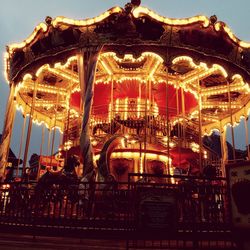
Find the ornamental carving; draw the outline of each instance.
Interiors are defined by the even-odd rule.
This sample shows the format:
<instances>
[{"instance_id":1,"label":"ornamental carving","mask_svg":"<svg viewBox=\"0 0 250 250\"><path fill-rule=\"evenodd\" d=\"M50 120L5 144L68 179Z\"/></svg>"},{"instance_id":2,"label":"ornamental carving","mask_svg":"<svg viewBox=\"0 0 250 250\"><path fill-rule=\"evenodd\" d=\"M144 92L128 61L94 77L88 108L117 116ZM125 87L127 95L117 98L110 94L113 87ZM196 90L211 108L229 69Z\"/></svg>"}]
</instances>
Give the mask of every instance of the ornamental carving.
<instances>
[{"instance_id":1,"label":"ornamental carving","mask_svg":"<svg viewBox=\"0 0 250 250\"><path fill-rule=\"evenodd\" d=\"M101 42L100 36L95 32L91 29L90 31L90 29L86 29L86 31L81 33L79 40L79 43L80 47L87 47L102 44L100 43L105 42L103 41Z\"/></svg>"},{"instance_id":2,"label":"ornamental carving","mask_svg":"<svg viewBox=\"0 0 250 250\"><path fill-rule=\"evenodd\" d=\"M78 50L85 47L104 45L103 51L121 51L135 55L139 49L141 54L142 51L153 50L163 58L168 58L170 53L173 55L187 55L202 61L209 61L223 65L228 64L228 68L233 69L234 72L240 70L242 74L250 78L250 59L247 43L240 41L223 22L218 22L216 16L208 18L201 16L183 20L164 18L156 15L152 16L150 10L141 10L136 16L134 13L140 1L136 1L128 4L123 8L114 8L105 13L107 17L101 18L99 22L92 19L84 21L76 21L65 18L58 19L46 18L46 24L39 25L30 37L25 40L25 45L16 46L10 46L7 70L10 79L18 83L22 74L29 73L43 64L43 60L49 62L61 61L75 53Z\"/></svg>"}]
</instances>

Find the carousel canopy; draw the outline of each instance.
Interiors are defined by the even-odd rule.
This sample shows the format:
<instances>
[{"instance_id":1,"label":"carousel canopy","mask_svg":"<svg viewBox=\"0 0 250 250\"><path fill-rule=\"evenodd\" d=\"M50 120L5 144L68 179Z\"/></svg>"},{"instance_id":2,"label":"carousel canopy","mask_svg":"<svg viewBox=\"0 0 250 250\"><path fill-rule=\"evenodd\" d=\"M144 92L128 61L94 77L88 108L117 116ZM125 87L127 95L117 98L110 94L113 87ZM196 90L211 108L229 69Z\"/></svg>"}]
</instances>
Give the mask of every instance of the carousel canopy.
<instances>
[{"instance_id":1,"label":"carousel canopy","mask_svg":"<svg viewBox=\"0 0 250 250\"><path fill-rule=\"evenodd\" d=\"M35 92L33 120L39 123L44 122L51 128L55 126L59 127L63 130L66 118L70 111L70 120L81 116L81 108L78 54L82 51L90 51L94 48L101 47L101 52L98 59L94 89L93 111L99 107L99 113L107 113L110 102L111 85L115 86L114 99L139 98L139 85L141 85L141 99L144 95L146 86L149 81L154 92L154 101L161 114L168 98L171 118L177 117L177 98L183 90L185 97L185 111L188 119L194 123L198 123L198 106L202 113L202 128L203 134L208 133L214 129L221 129L230 122L231 114L235 123L240 121L241 116L247 115L250 107L249 97L250 63L250 44L238 39L224 22L218 21L216 17L197 16L183 19L172 19L163 17L144 7L129 3L123 8L115 7L94 18L83 20L75 20L63 17L58 17L54 19L47 17L44 23L39 24L31 35L21 43L8 46L5 58L6 64L6 73L8 80L18 86L15 93L17 107L22 109L22 113L29 114L31 110L32 98Z\"/></svg>"}]
</instances>

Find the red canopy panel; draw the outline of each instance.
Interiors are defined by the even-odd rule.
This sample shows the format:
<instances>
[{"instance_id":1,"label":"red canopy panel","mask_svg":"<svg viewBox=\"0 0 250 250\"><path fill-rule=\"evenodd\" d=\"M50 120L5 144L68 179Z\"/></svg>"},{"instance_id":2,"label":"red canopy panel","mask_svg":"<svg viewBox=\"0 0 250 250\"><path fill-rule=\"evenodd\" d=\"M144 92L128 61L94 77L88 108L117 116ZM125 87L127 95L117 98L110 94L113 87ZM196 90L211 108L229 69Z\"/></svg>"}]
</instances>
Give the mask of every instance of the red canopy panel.
<instances>
[{"instance_id":1,"label":"red canopy panel","mask_svg":"<svg viewBox=\"0 0 250 250\"><path fill-rule=\"evenodd\" d=\"M178 94L178 98L179 112L182 112L181 108L182 106L181 93L181 89L176 90L178 89L174 88L174 86L170 85L166 88L166 84L165 82L154 85L153 92L154 99L157 104L159 109L159 113L162 115L166 115L167 97L168 95L168 98L169 116L172 117L177 115L177 92ZM194 109L197 105L197 101L193 94L189 92L184 92L184 96L185 110L186 113L190 113L190 111Z\"/></svg>"},{"instance_id":2,"label":"red canopy panel","mask_svg":"<svg viewBox=\"0 0 250 250\"><path fill-rule=\"evenodd\" d=\"M92 113L96 115L101 115L107 117L108 117L108 111L109 105L111 102L111 83L99 83L94 85L94 92L92 109Z\"/></svg>"},{"instance_id":3,"label":"red canopy panel","mask_svg":"<svg viewBox=\"0 0 250 250\"><path fill-rule=\"evenodd\" d=\"M74 109L79 112L81 110L80 105L81 107L81 96L80 92L75 92L71 94L70 101L70 108Z\"/></svg>"},{"instance_id":4,"label":"red canopy panel","mask_svg":"<svg viewBox=\"0 0 250 250\"><path fill-rule=\"evenodd\" d=\"M145 99L146 93L146 85L145 83L141 83L137 80L126 80L122 82L115 83L114 97L115 99L120 98L118 99L132 98L139 98L141 91L141 98L144 99Z\"/></svg>"},{"instance_id":5,"label":"red canopy panel","mask_svg":"<svg viewBox=\"0 0 250 250\"><path fill-rule=\"evenodd\" d=\"M166 88L166 83L153 84L151 94L153 99L156 103L159 109L159 115L166 115L167 97L168 95L168 100L169 116L172 117L177 115L177 91L178 93L178 98L179 110L181 113L181 90L176 90L172 85L168 85L168 88ZM146 83L141 83L137 80L126 80L122 82L113 82L113 89L114 103L118 98L120 99L131 98L135 99L139 98L140 95L143 100L146 96ZM94 95L93 100L92 113L96 115L108 116L108 109L111 102L111 82L107 83L99 83L94 85ZM193 94L184 91L185 112L188 113L194 109L197 105L197 101ZM76 92L71 95L70 102L70 107L78 111L80 110L80 92Z\"/></svg>"}]
</instances>

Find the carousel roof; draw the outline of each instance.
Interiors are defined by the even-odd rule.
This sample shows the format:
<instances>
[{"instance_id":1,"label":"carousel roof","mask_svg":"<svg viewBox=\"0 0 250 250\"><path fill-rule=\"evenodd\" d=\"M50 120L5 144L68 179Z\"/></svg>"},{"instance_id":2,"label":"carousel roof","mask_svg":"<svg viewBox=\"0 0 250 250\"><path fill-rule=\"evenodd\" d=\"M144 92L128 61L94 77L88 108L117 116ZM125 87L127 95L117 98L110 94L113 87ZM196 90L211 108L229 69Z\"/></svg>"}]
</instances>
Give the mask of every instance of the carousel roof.
<instances>
[{"instance_id":1,"label":"carousel roof","mask_svg":"<svg viewBox=\"0 0 250 250\"><path fill-rule=\"evenodd\" d=\"M9 45L5 58L6 62L6 74L9 81L19 85L16 91L17 106L21 107L24 113L30 113L33 93L36 90L35 111L33 119L39 122L44 122L50 127L57 126L63 129L65 118L72 103L72 96L80 90L79 85L77 56L81 50L87 50L101 45L102 49L98 61L96 76L96 84L105 84L109 85L111 81L125 83L132 80L145 83L149 78L157 89L162 84L167 83L177 89L181 88L187 93L191 94L196 101L196 108L200 97L202 105L203 121L203 133L208 133L214 128L220 129L230 122L230 115L232 110L233 122L238 122L242 116L247 115L250 108L249 95L250 90L247 82L250 78L250 43L243 42L236 37L225 23L217 20L216 16L209 17L199 16L182 19L172 19L161 16L146 8L138 5L133 1L123 8L115 7L94 18L83 20L75 20L63 17L58 17L54 19L47 17L44 23L39 24L28 38L19 44ZM189 118L194 122L198 120L197 108L189 111ZM80 116L80 110L75 107L72 112L72 118ZM166 96L158 99L166 99Z\"/></svg>"}]
</instances>

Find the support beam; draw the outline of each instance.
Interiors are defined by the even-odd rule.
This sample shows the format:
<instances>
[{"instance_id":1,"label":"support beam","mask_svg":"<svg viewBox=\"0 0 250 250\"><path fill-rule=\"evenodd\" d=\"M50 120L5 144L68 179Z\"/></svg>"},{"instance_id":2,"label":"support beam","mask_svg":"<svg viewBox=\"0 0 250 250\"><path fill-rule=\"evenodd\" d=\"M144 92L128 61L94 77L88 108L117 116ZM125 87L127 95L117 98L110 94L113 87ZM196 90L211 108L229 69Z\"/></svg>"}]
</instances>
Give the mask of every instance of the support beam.
<instances>
[{"instance_id":1,"label":"support beam","mask_svg":"<svg viewBox=\"0 0 250 250\"><path fill-rule=\"evenodd\" d=\"M244 120L245 130L246 145L247 155L249 161L250 159L250 153L249 144L249 140L248 125L248 116L246 115Z\"/></svg>"},{"instance_id":2,"label":"support beam","mask_svg":"<svg viewBox=\"0 0 250 250\"><path fill-rule=\"evenodd\" d=\"M229 82L227 82L228 90L228 101L230 116L231 132L232 139L233 153L233 160L236 161L235 143L234 132L233 115L231 101L231 91Z\"/></svg>"},{"instance_id":3,"label":"support beam","mask_svg":"<svg viewBox=\"0 0 250 250\"><path fill-rule=\"evenodd\" d=\"M221 151L221 167L222 177L226 177L226 171L225 167L228 161L228 153L227 142L226 138L227 136L227 132L226 134L227 130L225 126L225 129L223 129L221 121L220 122L220 135Z\"/></svg>"},{"instance_id":4,"label":"support beam","mask_svg":"<svg viewBox=\"0 0 250 250\"><path fill-rule=\"evenodd\" d=\"M26 141L24 155L23 164L22 175L23 177L26 172L26 166L28 154L29 148L30 139L32 130L32 123L34 111L34 106L36 97L37 89L38 82L36 80L35 83L33 87L33 93L31 105L29 120L28 129L26 137Z\"/></svg>"},{"instance_id":5,"label":"support beam","mask_svg":"<svg viewBox=\"0 0 250 250\"><path fill-rule=\"evenodd\" d=\"M18 158L18 162L17 167L16 177L18 177L19 167L20 162L22 153L23 144L23 140L25 132L26 124L27 117L25 111L24 114L24 118L23 123L21 136L20 143Z\"/></svg>"},{"instance_id":6,"label":"support beam","mask_svg":"<svg viewBox=\"0 0 250 250\"><path fill-rule=\"evenodd\" d=\"M3 128L1 141L0 148L0 178L3 179L4 177L5 168L8 160L8 155L10 144L15 114L15 101L14 99L15 87L14 83L12 83L10 89L7 105L5 115L4 125Z\"/></svg>"},{"instance_id":7,"label":"support beam","mask_svg":"<svg viewBox=\"0 0 250 250\"><path fill-rule=\"evenodd\" d=\"M39 163L38 163L39 165L37 175L37 179L35 180L38 180L40 176L41 163L41 159L43 152L44 137L45 127L43 123L42 126L42 132L41 139L40 148L39 159Z\"/></svg>"},{"instance_id":8,"label":"support beam","mask_svg":"<svg viewBox=\"0 0 250 250\"><path fill-rule=\"evenodd\" d=\"M169 118L169 89L168 91L169 79L168 80L169 73L168 68L167 66L166 75L166 109L167 125L167 155L168 159L167 164L167 174L170 174L170 161L169 163L170 155L170 135Z\"/></svg>"},{"instance_id":9,"label":"support beam","mask_svg":"<svg viewBox=\"0 0 250 250\"><path fill-rule=\"evenodd\" d=\"M201 112L202 108L202 104L201 93L200 88L201 90L200 84L200 80L198 79L197 83L198 87L197 85L198 91L198 110L199 126L199 159L200 169L201 173L203 171L202 164L202 157L203 159L202 154L203 150L202 135L202 114Z\"/></svg>"}]
</instances>

